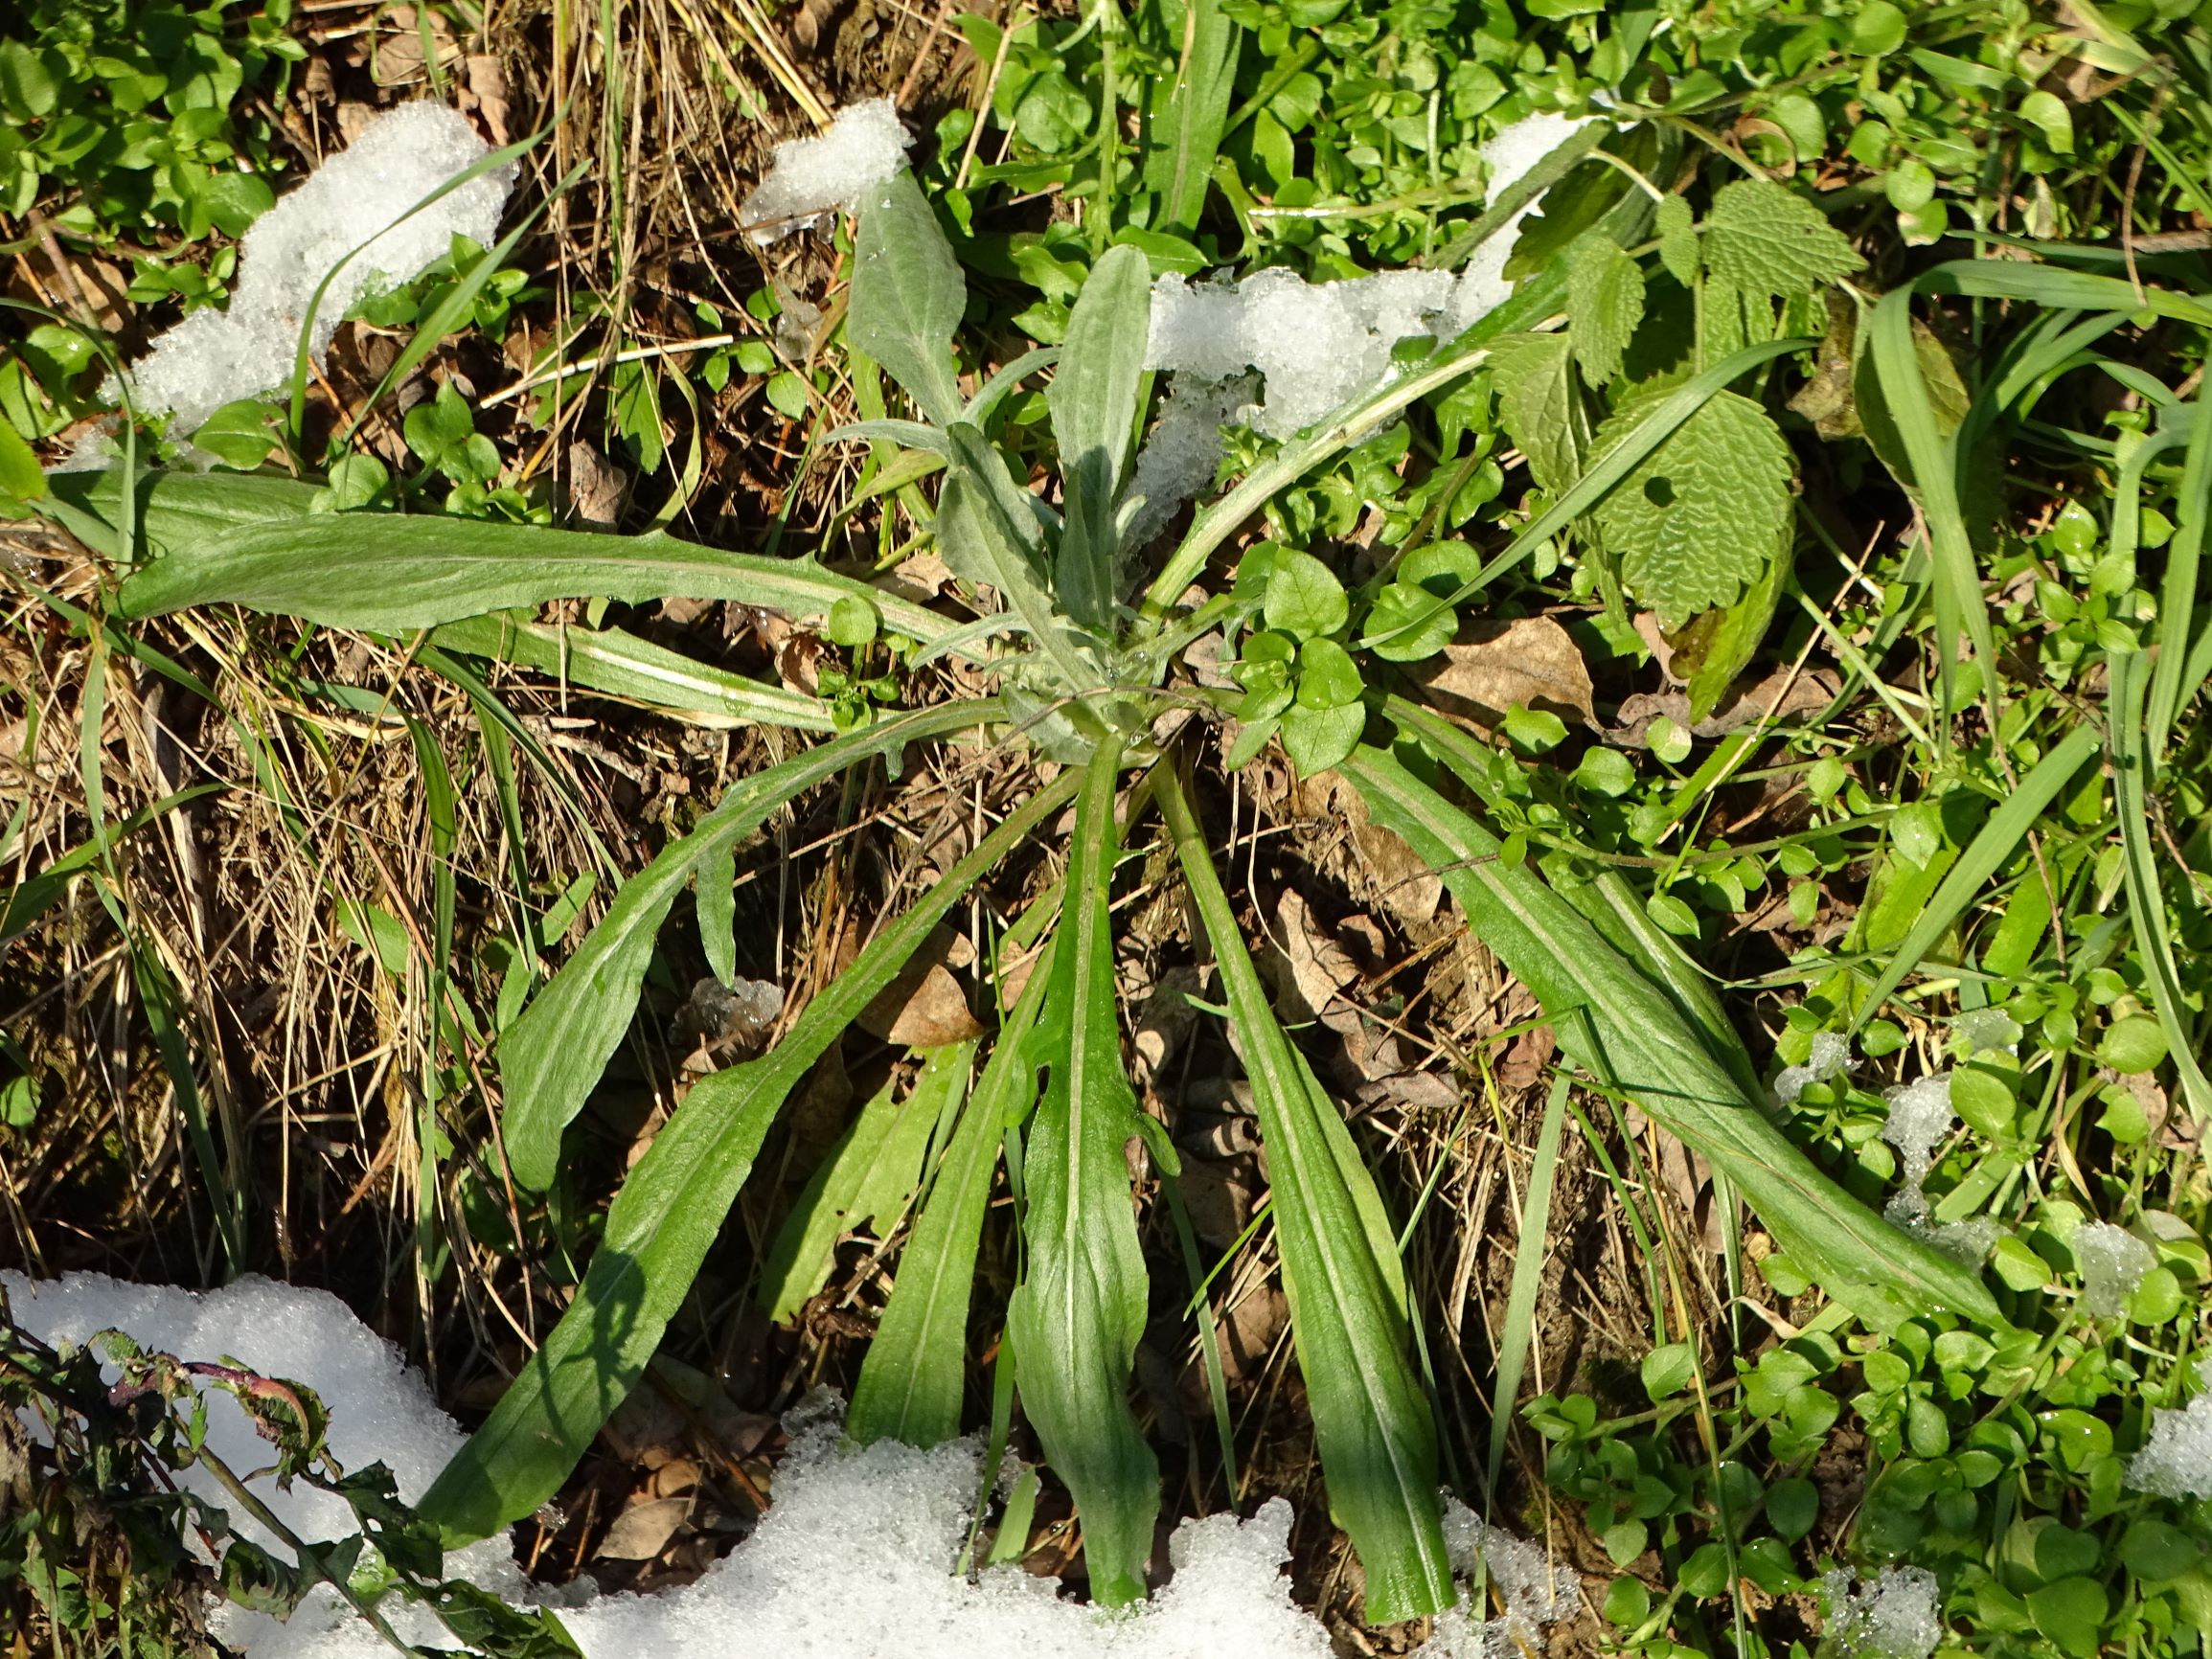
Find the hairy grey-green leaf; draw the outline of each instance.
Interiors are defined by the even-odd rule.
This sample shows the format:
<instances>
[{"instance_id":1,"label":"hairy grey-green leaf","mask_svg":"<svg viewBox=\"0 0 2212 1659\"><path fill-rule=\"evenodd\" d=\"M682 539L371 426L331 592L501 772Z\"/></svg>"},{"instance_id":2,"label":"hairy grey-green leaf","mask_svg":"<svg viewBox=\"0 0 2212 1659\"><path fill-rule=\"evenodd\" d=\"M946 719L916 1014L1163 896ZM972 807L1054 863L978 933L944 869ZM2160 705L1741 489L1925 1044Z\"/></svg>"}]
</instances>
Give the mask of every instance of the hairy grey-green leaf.
<instances>
[{"instance_id":1,"label":"hairy grey-green leaf","mask_svg":"<svg viewBox=\"0 0 2212 1659\"><path fill-rule=\"evenodd\" d=\"M1603 387L1613 379L1645 308L1645 281L1640 264L1610 239L1595 233L1580 238L1569 252L1567 280L1570 325L1574 352L1585 376L1592 387Z\"/></svg>"},{"instance_id":2,"label":"hairy grey-green leaf","mask_svg":"<svg viewBox=\"0 0 2212 1659\"><path fill-rule=\"evenodd\" d=\"M1725 186L1716 193L1703 227L1703 256L1708 268L1748 293L1781 297L1811 292L1814 287L1861 268L1864 261L1848 241L1814 206L1777 182L1746 179Z\"/></svg>"},{"instance_id":3,"label":"hairy grey-green leaf","mask_svg":"<svg viewBox=\"0 0 2212 1659\"><path fill-rule=\"evenodd\" d=\"M1064 516L1056 563L1056 596L1062 610L1084 627L1104 631L1112 621L1117 547L1114 513L1135 428L1150 317L1150 270L1144 255L1133 246L1111 248L1093 267L1073 308L1057 373L1045 395L1064 479Z\"/></svg>"},{"instance_id":4,"label":"hairy grey-green leaf","mask_svg":"<svg viewBox=\"0 0 2212 1659\"><path fill-rule=\"evenodd\" d=\"M914 175L902 168L890 181L866 193L858 210L854 271L850 288L846 336L853 346L884 366L931 422L945 428L960 416L962 402L954 371L953 339L966 307L967 287L956 258Z\"/></svg>"},{"instance_id":5,"label":"hairy grey-green leaf","mask_svg":"<svg viewBox=\"0 0 2212 1659\"><path fill-rule=\"evenodd\" d=\"M1594 514L1608 546L1620 556L1629 588L1672 629L1705 608L1732 603L1771 557L1789 509L1792 456L1778 429L1760 404L1724 390L1715 395L1605 497ZM1604 423L1597 436L1592 457L1601 456L1642 420L1658 400L1650 395L1631 399Z\"/></svg>"}]
</instances>

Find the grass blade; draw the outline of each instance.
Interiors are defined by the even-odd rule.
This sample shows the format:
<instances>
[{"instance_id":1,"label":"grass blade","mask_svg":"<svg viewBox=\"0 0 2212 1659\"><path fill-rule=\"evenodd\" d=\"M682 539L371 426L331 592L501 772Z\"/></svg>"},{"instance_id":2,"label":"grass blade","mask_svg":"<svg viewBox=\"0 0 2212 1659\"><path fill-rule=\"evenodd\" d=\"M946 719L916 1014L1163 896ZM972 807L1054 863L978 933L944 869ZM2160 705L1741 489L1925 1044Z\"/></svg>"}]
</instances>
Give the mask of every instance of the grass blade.
<instances>
[{"instance_id":1,"label":"grass blade","mask_svg":"<svg viewBox=\"0 0 2212 1659\"><path fill-rule=\"evenodd\" d=\"M1178 60L1175 78L1152 120L1144 169L1146 185L1162 196L1154 229L1181 235L1195 228L1205 200L1206 189L1223 134L1242 45L1242 30L1227 15L1219 0L1184 0L1179 16L1162 8Z\"/></svg>"},{"instance_id":2,"label":"grass blade","mask_svg":"<svg viewBox=\"0 0 2212 1659\"><path fill-rule=\"evenodd\" d=\"M1938 886L1855 1015L1855 1033L1881 1011L1881 1005L1965 911L2099 746L2099 734L2089 725L2077 726L2041 759L1985 822Z\"/></svg>"},{"instance_id":3,"label":"grass blade","mask_svg":"<svg viewBox=\"0 0 2212 1659\"><path fill-rule=\"evenodd\" d=\"M811 1066L900 969L969 888L1058 811L1074 794L1081 776L1072 772L1037 792L953 867L919 903L885 928L806 1010L780 1045L756 1059L719 1071L696 1085L622 1186L607 1215L600 1245L568 1309L481 1426L433 1484L418 1508L451 1548L485 1536L548 1502L640 1375L690 1287L778 1111Z\"/></svg>"},{"instance_id":4,"label":"grass blade","mask_svg":"<svg viewBox=\"0 0 2212 1659\"><path fill-rule=\"evenodd\" d=\"M1028 1052L1050 1068L1023 1157L1029 1266L1009 1308L1022 1404L1054 1469L1075 1498L1093 1599L1105 1606L1141 1600L1159 1499L1157 1465L1128 1402L1129 1381L1147 1313L1148 1275L1131 1208L1125 1145L1137 1130L1136 1100L1122 1065L1108 895L1118 844L1113 807L1123 749L1109 739L1079 773L1083 787L1065 887L1064 911L1043 1008Z\"/></svg>"},{"instance_id":5,"label":"grass blade","mask_svg":"<svg viewBox=\"0 0 2212 1659\"><path fill-rule=\"evenodd\" d=\"M1395 1240L1372 1180L1338 1113L1277 1022L1180 784L1162 773L1157 793L1192 898L1220 969L1225 997L1250 1079L1268 1169L1287 1299L1334 1518L1352 1538L1366 1575L1368 1618L1377 1624L1422 1616L1452 1604L1455 1595L1441 1529L1434 1426L1409 1351L1406 1290Z\"/></svg>"},{"instance_id":6,"label":"grass blade","mask_svg":"<svg viewBox=\"0 0 2212 1659\"><path fill-rule=\"evenodd\" d=\"M2150 775L2153 767L2143 713L2150 673L2141 651L2109 655L2108 698L2111 771L2121 847L2124 886L2137 948L2149 974L2149 989L2187 1105L2200 1124L2212 1118L2212 1086L2198 1058L2196 1040L2186 1016L2187 1004L2175 953L2156 853L2151 840Z\"/></svg>"},{"instance_id":7,"label":"grass blade","mask_svg":"<svg viewBox=\"0 0 2212 1659\"><path fill-rule=\"evenodd\" d=\"M831 709L819 699L707 666L619 629L517 622L506 616L482 616L442 625L431 632L431 642L451 651L536 670L586 689L675 716L696 726L739 728L762 724L828 734L835 728Z\"/></svg>"},{"instance_id":8,"label":"grass blade","mask_svg":"<svg viewBox=\"0 0 2212 1659\"><path fill-rule=\"evenodd\" d=\"M2178 492L2178 526L2170 543L2158 608L2158 649L2146 701L2145 750L2153 768L2162 767L2174 720L2183 702L2185 663L2194 616L2207 516L2212 513L2212 418L2201 390L2194 403L2182 474Z\"/></svg>"},{"instance_id":9,"label":"grass blade","mask_svg":"<svg viewBox=\"0 0 2212 1659\"><path fill-rule=\"evenodd\" d=\"M514 1179L537 1191L549 1186L558 1167L561 1132L576 1115L628 1027L659 927L673 904L702 863L750 833L787 801L861 761L979 724L999 713L994 701L983 698L919 712L832 740L744 779L688 834L667 845L643 871L623 885L600 923L505 1033L498 1055L506 1104L504 1135Z\"/></svg>"},{"instance_id":10,"label":"grass blade","mask_svg":"<svg viewBox=\"0 0 2212 1659\"><path fill-rule=\"evenodd\" d=\"M1912 286L1892 291L1875 306L1870 323L1870 347L1887 410L1910 462L1916 494L1923 511L1935 574L1933 584L1940 700L1944 720L1938 731L1939 740L1949 743L1949 720L1954 713L1953 648L1962 625L1971 643L1975 664L1993 699L1999 693L1994 632L1959 496L1957 447L1941 435L1911 331Z\"/></svg>"},{"instance_id":11,"label":"grass blade","mask_svg":"<svg viewBox=\"0 0 2212 1659\"><path fill-rule=\"evenodd\" d=\"M1533 1344L1536 1300L1539 1290L1558 1152L1571 1086L1569 1075L1562 1071L1556 1074L1540 1125L1516 1234L1515 1266L1496 1355L1496 1370L1492 1399L1492 1423L1486 1466L1486 1492L1494 1507L1521 1380Z\"/></svg>"}]
</instances>

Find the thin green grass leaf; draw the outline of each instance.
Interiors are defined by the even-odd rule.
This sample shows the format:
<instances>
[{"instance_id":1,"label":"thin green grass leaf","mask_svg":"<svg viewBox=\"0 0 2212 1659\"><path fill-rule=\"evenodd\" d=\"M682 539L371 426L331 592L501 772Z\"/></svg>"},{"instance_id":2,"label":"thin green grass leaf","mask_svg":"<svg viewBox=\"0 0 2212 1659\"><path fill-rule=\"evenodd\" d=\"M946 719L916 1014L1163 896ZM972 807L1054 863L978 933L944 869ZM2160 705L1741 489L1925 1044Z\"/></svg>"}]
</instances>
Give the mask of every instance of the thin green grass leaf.
<instances>
[{"instance_id":1,"label":"thin green grass leaf","mask_svg":"<svg viewBox=\"0 0 2212 1659\"><path fill-rule=\"evenodd\" d=\"M1496 1351L1496 1369L1492 1397L1492 1420L1486 1466L1485 1491L1494 1509L1522 1377L1533 1347L1536 1302L1540 1289L1551 1202L1555 1184L1558 1150L1571 1086L1569 1074L1559 1071L1549 1092L1530 1169L1516 1234L1515 1266Z\"/></svg>"}]
</instances>

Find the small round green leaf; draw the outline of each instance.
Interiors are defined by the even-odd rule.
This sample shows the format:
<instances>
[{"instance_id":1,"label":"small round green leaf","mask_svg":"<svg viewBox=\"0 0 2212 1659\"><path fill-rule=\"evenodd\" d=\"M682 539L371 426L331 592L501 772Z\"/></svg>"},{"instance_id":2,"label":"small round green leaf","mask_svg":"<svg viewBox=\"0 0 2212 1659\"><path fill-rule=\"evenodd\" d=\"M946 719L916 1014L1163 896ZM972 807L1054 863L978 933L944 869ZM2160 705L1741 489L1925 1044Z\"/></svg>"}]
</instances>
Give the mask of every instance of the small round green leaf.
<instances>
[{"instance_id":1,"label":"small round green leaf","mask_svg":"<svg viewBox=\"0 0 2212 1659\"><path fill-rule=\"evenodd\" d=\"M1326 564L1309 554L1284 548L1277 552L1263 608L1269 626L1307 640L1332 634L1342 628L1349 615L1349 604L1341 584Z\"/></svg>"},{"instance_id":2,"label":"small round green leaf","mask_svg":"<svg viewBox=\"0 0 2212 1659\"><path fill-rule=\"evenodd\" d=\"M2115 1071L2126 1075L2149 1072L2167 1057L2168 1046L2163 1028L2154 1016L2133 1013L2116 1021L2107 1029L2098 1048L2098 1058Z\"/></svg>"},{"instance_id":3,"label":"small round green leaf","mask_svg":"<svg viewBox=\"0 0 2212 1659\"><path fill-rule=\"evenodd\" d=\"M857 648L872 643L878 630L878 617L875 606L863 597L853 595L838 600L832 605L826 622L826 634L832 643L849 648Z\"/></svg>"}]
</instances>

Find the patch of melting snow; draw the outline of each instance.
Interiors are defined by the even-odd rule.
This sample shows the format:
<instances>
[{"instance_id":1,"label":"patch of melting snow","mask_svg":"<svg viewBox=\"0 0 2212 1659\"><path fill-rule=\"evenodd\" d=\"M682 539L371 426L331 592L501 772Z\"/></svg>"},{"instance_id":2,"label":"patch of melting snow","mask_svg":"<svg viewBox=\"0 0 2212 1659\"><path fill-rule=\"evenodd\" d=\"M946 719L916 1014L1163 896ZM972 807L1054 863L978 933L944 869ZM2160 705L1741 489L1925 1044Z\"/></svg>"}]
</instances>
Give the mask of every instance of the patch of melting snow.
<instances>
[{"instance_id":1,"label":"patch of melting snow","mask_svg":"<svg viewBox=\"0 0 2212 1659\"><path fill-rule=\"evenodd\" d=\"M775 1476L772 1507L754 1532L694 1584L649 1595L596 1596L587 1584L549 1593L527 1586L500 1537L447 1557L447 1571L520 1603L536 1594L552 1603L587 1659L726 1659L740 1631L744 1650L792 1659L1331 1659L1324 1626L1293 1602L1286 1575L1293 1511L1277 1498L1244 1520L1224 1514L1183 1522L1169 1544L1173 1577L1147 1602L1111 1617L1060 1597L1058 1581L1007 1566L962 1578L948 1570L966 1544L983 1460L979 1437L923 1451L888 1441L856 1450L843 1442L841 1402L818 1394L787 1420L794 1438ZM120 1328L144 1346L190 1358L232 1357L252 1370L306 1383L329 1407L331 1453L349 1469L383 1460L405 1498L416 1499L463 1442L420 1377L332 1296L251 1277L205 1295L81 1274L38 1284L0 1272L17 1325L51 1345ZM1439 1621L1425 1659L1504 1659L1573 1606L1579 1582L1535 1545L1486 1525L1456 1502L1447 1504L1447 1538L1455 1571L1467 1576L1484 1559L1506 1611L1485 1622L1457 1611ZM367 1659L389 1650L364 1623L325 1598L306 1603L287 1625L231 1606L216 1609L215 1632L243 1659ZM302 1484L283 1492L264 1478L251 1483L285 1524L308 1537L334 1538L353 1530L344 1502ZM209 1401L209 1444L240 1474L266 1462L242 1410L217 1398ZM384 1609L404 1640L436 1648L451 1641L426 1613L388 1602ZM220 1493L194 1469L182 1477L214 1502Z\"/></svg>"},{"instance_id":2,"label":"patch of melting snow","mask_svg":"<svg viewBox=\"0 0 2212 1659\"><path fill-rule=\"evenodd\" d=\"M1983 1008L1962 1011L1951 1023L1951 1034L1966 1058L1983 1052L2000 1051L2017 1056L2023 1029L2006 1011L1996 1008Z\"/></svg>"},{"instance_id":3,"label":"patch of melting snow","mask_svg":"<svg viewBox=\"0 0 2212 1659\"><path fill-rule=\"evenodd\" d=\"M2212 1355L2200 1363L2198 1377L2200 1391L2182 1409L2156 1408L2150 1437L2129 1464L2124 1483L2131 1489L2173 1499L2212 1499Z\"/></svg>"},{"instance_id":4,"label":"patch of melting snow","mask_svg":"<svg viewBox=\"0 0 2212 1659\"><path fill-rule=\"evenodd\" d=\"M1828 1574L1819 1582L1827 1612L1827 1634L1839 1652L1853 1659L1927 1659L1944 1633L1938 1613L1938 1583L1934 1575L1924 1568L1889 1566L1854 1583L1852 1575L1841 1568Z\"/></svg>"},{"instance_id":5,"label":"patch of melting snow","mask_svg":"<svg viewBox=\"0 0 2212 1659\"><path fill-rule=\"evenodd\" d=\"M905 151L912 140L900 120L894 101L887 97L859 102L842 108L823 133L781 143L774 148L770 169L744 201L740 215L748 238L764 246L814 224L833 211L855 204L869 190L885 182L906 165Z\"/></svg>"},{"instance_id":6,"label":"patch of melting snow","mask_svg":"<svg viewBox=\"0 0 2212 1659\"><path fill-rule=\"evenodd\" d=\"M1847 1073L1851 1066L1851 1042L1846 1034L1823 1031L1813 1034L1807 1060L1804 1064L1785 1067L1775 1079L1774 1092L1776 1102L1784 1108L1793 1106L1807 1085L1813 1083L1826 1083Z\"/></svg>"},{"instance_id":7,"label":"patch of melting snow","mask_svg":"<svg viewBox=\"0 0 2212 1659\"><path fill-rule=\"evenodd\" d=\"M1404 270L1314 284L1283 268L1265 269L1236 283L1189 283L1178 273L1164 274L1155 284L1146 367L1175 372L1180 382L1220 385L1255 369L1265 378L1265 396L1227 416L1266 435L1288 438L1389 374L1396 343L1416 335L1449 340L1496 308L1513 291L1502 272L1533 201L1486 240L1457 276L1442 271ZM1488 173L1487 199L1494 200L1590 120L1539 112L1498 132L1480 151ZM1146 512L1163 522L1180 503L1162 494L1148 501Z\"/></svg>"},{"instance_id":8,"label":"patch of melting snow","mask_svg":"<svg viewBox=\"0 0 2212 1659\"><path fill-rule=\"evenodd\" d=\"M1988 1216L1947 1222L1936 1220L1924 1188L1937 1148L1957 1121L1950 1101L1951 1072L1933 1073L1885 1092L1888 1115L1881 1135L1898 1150L1905 1186L1885 1205L1885 1219L1956 1259L1973 1264L1980 1261L1995 1245L2002 1230Z\"/></svg>"},{"instance_id":9,"label":"patch of melting snow","mask_svg":"<svg viewBox=\"0 0 2212 1659\"><path fill-rule=\"evenodd\" d=\"M238 278L227 310L196 310L154 341L150 351L126 371L134 404L141 414L171 413L179 431L194 430L222 404L267 394L289 380L302 327L319 284L331 275L315 312L308 352L318 365L340 320L353 304L374 290L405 282L449 252L455 234L490 245L516 171L512 163L480 174L425 206L423 199L492 153L462 115L442 103L417 101L380 115L253 224L240 242ZM350 261L346 257L377 226L386 226ZM118 392L112 378L103 396Z\"/></svg>"},{"instance_id":10,"label":"patch of melting snow","mask_svg":"<svg viewBox=\"0 0 2212 1659\"><path fill-rule=\"evenodd\" d=\"M2156 1261L2156 1254L2150 1245L2120 1226L2094 1220L2079 1226L2069 1243L2084 1280L2084 1301L2090 1313L2101 1318L2114 1318L2124 1313L2127 1300Z\"/></svg>"}]
</instances>

